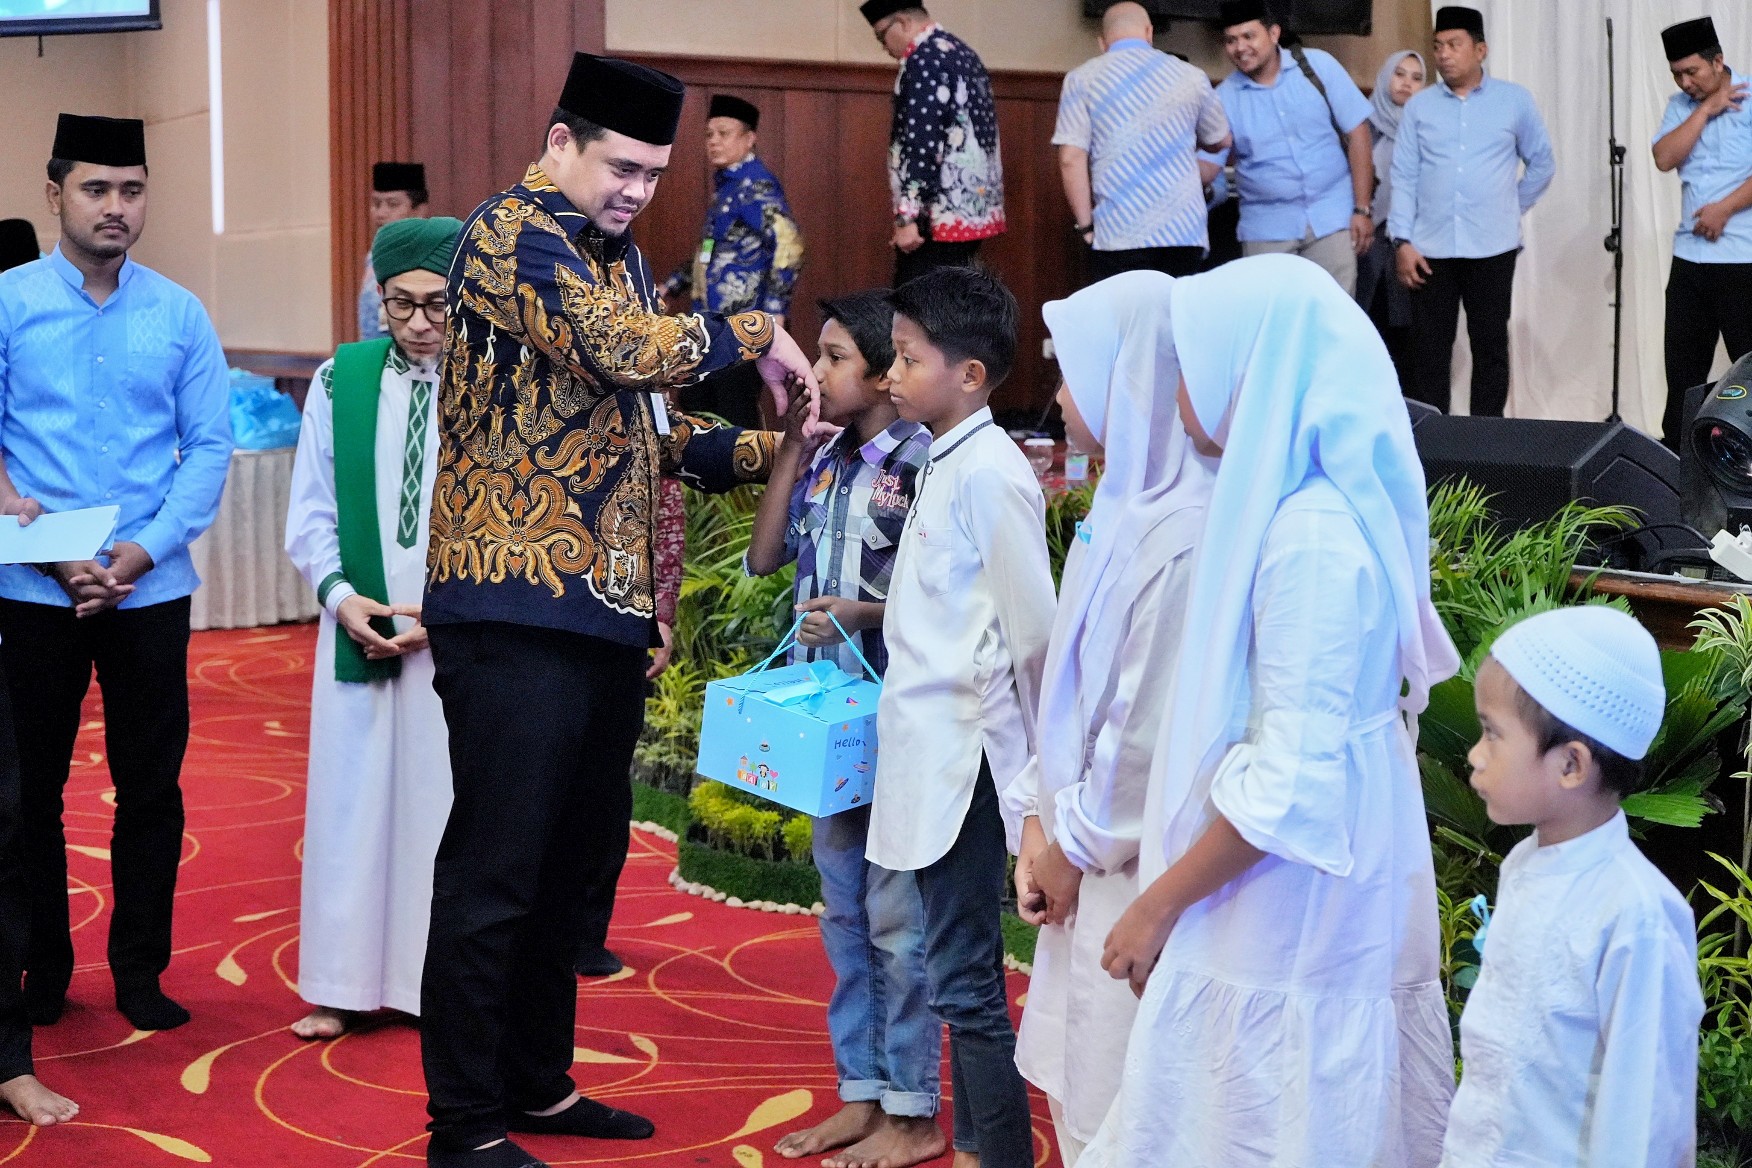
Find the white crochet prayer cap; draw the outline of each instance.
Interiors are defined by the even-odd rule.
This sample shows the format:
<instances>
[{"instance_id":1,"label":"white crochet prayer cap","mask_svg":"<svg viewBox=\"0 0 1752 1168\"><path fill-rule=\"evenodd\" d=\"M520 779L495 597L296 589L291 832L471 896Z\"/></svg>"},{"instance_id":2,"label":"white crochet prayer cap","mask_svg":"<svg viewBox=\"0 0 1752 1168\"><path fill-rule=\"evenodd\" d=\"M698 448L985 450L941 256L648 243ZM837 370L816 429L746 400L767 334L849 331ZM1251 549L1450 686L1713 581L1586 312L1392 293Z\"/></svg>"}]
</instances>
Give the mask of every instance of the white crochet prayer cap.
<instances>
[{"instance_id":1,"label":"white crochet prayer cap","mask_svg":"<svg viewBox=\"0 0 1752 1168\"><path fill-rule=\"evenodd\" d=\"M1664 718L1665 694L1659 650L1652 636L1633 617L1616 609L1597 604L1562 608L1533 616L1511 627L1494 643L1490 654L1534 701L1563 723L1628 759L1643 759Z\"/></svg>"}]
</instances>

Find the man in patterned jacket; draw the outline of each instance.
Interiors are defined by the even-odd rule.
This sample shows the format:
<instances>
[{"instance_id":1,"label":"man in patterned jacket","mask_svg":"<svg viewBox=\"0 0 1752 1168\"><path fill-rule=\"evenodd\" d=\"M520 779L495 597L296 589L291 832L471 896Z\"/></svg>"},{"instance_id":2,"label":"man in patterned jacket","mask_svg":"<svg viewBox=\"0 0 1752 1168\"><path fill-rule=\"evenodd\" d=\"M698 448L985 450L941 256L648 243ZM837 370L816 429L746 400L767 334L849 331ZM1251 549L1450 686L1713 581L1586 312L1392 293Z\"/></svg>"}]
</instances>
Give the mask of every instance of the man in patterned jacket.
<instances>
[{"instance_id":1,"label":"man in patterned jacket","mask_svg":"<svg viewBox=\"0 0 1752 1168\"><path fill-rule=\"evenodd\" d=\"M690 292L693 311L727 315L750 310L767 311L783 326L804 254L803 241L779 180L756 154L760 110L751 103L731 95L714 94L707 114L706 153L714 169L715 192L698 251L661 286L663 297ZM710 413L744 428L759 425L758 404L761 382L755 367L744 364L726 369L681 392L678 402L688 414Z\"/></svg>"},{"instance_id":2,"label":"man in patterned jacket","mask_svg":"<svg viewBox=\"0 0 1752 1168\"><path fill-rule=\"evenodd\" d=\"M653 509L661 472L711 491L766 477L778 436L713 425L670 411L662 392L737 362L752 361L781 400L787 383L814 396L818 387L800 348L767 313L660 315L650 268L626 234L667 166L684 90L676 78L627 62L578 53L546 134L544 155L514 187L487 200L467 218L449 280L450 317L440 375L439 436L424 617L449 736L455 798L435 864L432 916L421 995L423 1061L432 1117L428 1164L474 1168L527 1168L541 1163L506 1138L508 1131L634 1139L653 1134L649 1121L579 1096L571 1077L577 992L573 967L592 890L616 878L625 859L631 755L640 726L647 650L654 646Z\"/></svg>"},{"instance_id":3,"label":"man in patterned jacket","mask_svg":"<svg viewBox=\"0 0 1752 1168\"><path fill-rule=\"evenodd\" d=\"M897 254L895 286L936 268L972 264L982 240L1002 234L1006 228L996 110L990 78L977 52L934 22L925 8L906 0L866 0L859 9L890 56L902 62L895 89L888 169L894 204L893 244Z\"/></svg>"}]
</instances>

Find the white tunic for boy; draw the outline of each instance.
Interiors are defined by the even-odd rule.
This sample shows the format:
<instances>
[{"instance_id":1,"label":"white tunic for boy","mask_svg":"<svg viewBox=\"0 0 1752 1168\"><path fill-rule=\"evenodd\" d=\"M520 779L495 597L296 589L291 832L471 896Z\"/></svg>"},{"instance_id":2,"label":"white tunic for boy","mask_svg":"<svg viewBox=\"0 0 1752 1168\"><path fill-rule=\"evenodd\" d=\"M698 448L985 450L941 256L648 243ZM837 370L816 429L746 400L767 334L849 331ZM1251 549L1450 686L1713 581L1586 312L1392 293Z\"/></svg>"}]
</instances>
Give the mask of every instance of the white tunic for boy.
<instances>
[{"instance_id":1,"label":"white tunic for boy","mask_svg":"<svg viewBox=\"0 0 1752 1168\"><path fill-rule=\"evenodd\" d=\"M307 1002L347 1010L395 1009L417 1014L431 900L434 858L452 800L447 732L428 650L401 657L400 677L363 684L335 679L336 609L354 588L341 582L325 592L314 670L303 869L299 993ZM376 501L388 598L391 604L421 604L425 582L429 517L436 463L436 371L432 366L414 367L393 347L382 376L375 441ZM314 588L339 571L330 362L322 366L307 398L292 484L286 544L289 557ZM398 632L412 623L397 617Z\"/></svg>"},{"instance_id":2,"label":"white tunic for boy","mask_svg":"<svg viewBox=\"0 0 1752 1168\"><path fill-rule=\"evenodd\" d=\"M1698 1024L1702 1016L1692 912L1677 891L1633 845L1622 812L1596 830L1560 844L1540 848L1535 834L1516 846L1501 865L1497 907L1484 944L1482 971L1461 1018L1462 1082L1454 1100L1443 1155L1442 1168L1670 1168L1694 1164Z\"/></svg>"},{"instance_id":3,"label":"white tunic for boy","mask_svg":"<svg viewBox=\"0 0 1752 1168\"><path fill-rule=\"evenodd\" d=\"M1376 556L1340 492L1319 478L1284 501L1268 530L1253 588L1254 633L1247 663L1252 714L1228 732L1234 745L1191 791L1162 793L1160 823L1145 822L1146 840L1160 830L1172 861L1221 814L1267 855L1248 872L1180 917L1147 983L1128 1046L1120 1095L1078 1168L1186 1165L1250 1168L1398 1168L1436 1163L1452 1081L1451 1031L1440 981L1434 878L1414 747L1398 710L1400 669L1392 599Z\"/></svg>"}]
</instances>

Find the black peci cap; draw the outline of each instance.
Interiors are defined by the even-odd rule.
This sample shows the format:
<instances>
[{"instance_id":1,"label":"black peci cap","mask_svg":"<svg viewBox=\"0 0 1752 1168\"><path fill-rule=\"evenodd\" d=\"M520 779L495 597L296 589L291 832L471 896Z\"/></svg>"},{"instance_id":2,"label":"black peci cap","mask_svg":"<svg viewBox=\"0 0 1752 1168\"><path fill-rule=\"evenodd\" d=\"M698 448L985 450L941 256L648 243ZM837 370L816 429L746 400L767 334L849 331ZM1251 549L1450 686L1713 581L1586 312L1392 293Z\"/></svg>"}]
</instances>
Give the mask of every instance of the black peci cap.
<instances>
[{"instance_id":1,"label":"black peci cap","mask_svg":"<svg viewBox=\"0 0 1752 1168\"><path fill-rule=\"evenodd\" d=\"M628 61L577 52L557 106L568 113L649 145L673 145L685 94L684 83L669 74Z\"/></svg>"}]
</instances>

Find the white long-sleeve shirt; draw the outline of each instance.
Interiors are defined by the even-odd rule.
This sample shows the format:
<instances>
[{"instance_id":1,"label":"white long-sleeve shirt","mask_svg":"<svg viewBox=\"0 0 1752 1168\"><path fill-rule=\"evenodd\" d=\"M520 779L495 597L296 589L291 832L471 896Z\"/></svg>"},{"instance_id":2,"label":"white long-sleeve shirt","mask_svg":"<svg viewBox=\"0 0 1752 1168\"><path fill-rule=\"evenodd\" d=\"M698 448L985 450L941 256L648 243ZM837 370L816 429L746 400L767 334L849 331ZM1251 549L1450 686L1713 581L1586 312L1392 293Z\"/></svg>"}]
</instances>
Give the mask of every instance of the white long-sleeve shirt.
<instances>
[{"instance_id":1,"label":"white long-sleeve shirt","mask_svg":"<svg viewBox=\"0 0 1752 1168\"><path fill-rule=\"evenodd\" d=\"M1033 754L1035 713L1056 600L1045 540L1043 496L1026 458L984 408L936 439L897 553L883 625L890 658L878 713L878 759L867 859L892 871L922 869L945 855L958 836L978 778L983 752L1000 794Z\"/></svg>"},{"instance_id":2,"label":"white long-sleeve shirt","mask_svg":"<svg viewBox=\"0 0 1752 1168\"><path fill-rule=\"evenodd\" d=\"M1560 844L1540 847L1536 834L1516 845L1501 867L1497 908L1487 934L1480 976L1461 1018L1462 1081L1453 1103L1441 1168L1690 1168L1696 1155L1695 1102L1698 1027L1702 1014L1692 913L1678 892L1633 845L1622 813L1595 830Z\"/></svg>"}]
</instances>

